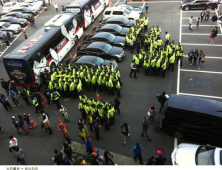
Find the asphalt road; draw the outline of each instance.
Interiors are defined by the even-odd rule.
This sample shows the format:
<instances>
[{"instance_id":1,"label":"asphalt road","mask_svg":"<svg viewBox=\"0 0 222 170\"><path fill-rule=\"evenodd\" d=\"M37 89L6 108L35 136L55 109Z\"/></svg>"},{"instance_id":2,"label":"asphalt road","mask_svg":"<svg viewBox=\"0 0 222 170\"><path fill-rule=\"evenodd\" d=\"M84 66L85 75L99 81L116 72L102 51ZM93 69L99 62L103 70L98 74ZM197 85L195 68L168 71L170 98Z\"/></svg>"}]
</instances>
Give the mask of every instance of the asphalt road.
<instances>
[{"instance_id":1,"label":"asphalt road","mask_svg":"<svg viewBox=\"0 0 222 170\"><path fill-rule=\"evenodd\" d=\"M119 65L123 85L121 91L122 96L120 108L121 114L116 116L115 125L110 128L112 129L108 132L101 128L101 140L97 141L94 133L91 133L93 144L98 147L109 150L113 152L127 156L132 157L132 149L137 142L141 142L143 146L143 160L146 161L150 156L155 155L157 149L161 150L168 160L166 164L171 165L170 157L175 144L179 144L183 142L198 143L202 141L193 141L192 139L174 140L172 135L161 130L158 125L162 115L157 113L155 119L151 124L148 133L153 142L149 142L144 138L140 136L142 128L143 117L147 115L149 107L154 106L159 109L159 104L155 97L155 95L164 91L168 94L178 94L177 88L179 88L179 93L198 94L213 96L222 96L221 90L218 89L221 87L221 74L201 72L203 73L198 72L197 67L188 67L187 57L184 60L184 64L180 71L180 83L178 87L177 86L178 73L177 66L174 72L166 72L165 78L157 77L150 77L144 76L144 69L141 70L136 79L129 77L130 67L130 63L132 59L132 54L126 50L126 57ZM50 116L50 123L53 130L53 135L49 135L41 129L39 125L34 129L30 130L29 135L18 135L11 121L11 115L17 116L24 113L31 114L31 118L39 124L39 119L33 106L27 106L20 98L21 107L14 107L13 111L6 112L4 108L0 107L0 113L1 126L5 129L0 134L1 151L0 154L1 160L0 165L19 165L13 157L13 154L8 151L8 135L13 134L18 140L19 146L25 150L26 154L26 160L29 165L52 165L53 163L51 159L54 154L53 150L61 148L64 141L62 138L62 133L57 130L57 118L62 116L57 110L55 105L44 105L46 111ZM202 48L206 54L206 56L217 57L221 56L221 47L210 45L210 40L207 35L185 35L180 34L180 26L181 26L181 33L188 33L188 27L180 25L180 19L182 20L182 25L187 25L188 19L180 18L180 9L179 10L180 1L170 2L148 1L150 8L148 13L149 19L149 27L159 25L162 30L161 36L164 40L166 30L171 34L171 40L175 40L176 44L180 40L182 35L182 43L192 43L183 47L186 55L191 48ZM79 99L74 99L67 100L61 99L60 103L64 105L68 110L70 118L70 122L65 124L70 135L71 139L77 142L82 142L78 136L78 127L77 122L81 117L78 107ZM222 58L207 58L207 62L202 65L201 71L221 72L220 62ZM52 5L47 12L45 11L37 18L36 22L39 29L42 25L57 13ZM122 145L123 137L119 128L124 122L128 123L131 129L131 135L125 146ZM4 54L10 53L13 48L24 41L24 36L20 36ZM0 67L1 78L7 79L8 77L1 61ZM209 26L204 27L200 27L200 33L209 34L212 28ZM100 93L101 97L109 102L113 101L113 97L104 93ZM29 27L26 31L30 36L37 30ZM141 7L144 5L142 2L135 2L131 5ZM88 97L95 97L95 92L85 92ZM72 55L76 53L76 45L71 51ZM85 31L91 34L92 25ZM183 17L189 17L188 13L183 11ZM199 16L199 13L192 12L192 16ZM203 45L197 46L193 44L209 44L209 46ZM63 3L64 5L71 1L64 0ZM222 44L218 36L217 43ZM61 1L55 0L54 1L61 5ZM69 58L68 54L63 61L65 61ZM211 25L209 21L203 25ZM98 22L98 17L95 22L95 26ZM0 48L0 52L5 49ZM195 70L193 71L183 71L185 70ZM114 5L117 1L113 1ZM10 103L12 104L11 98Z\"/></svg>"}]
</instances>

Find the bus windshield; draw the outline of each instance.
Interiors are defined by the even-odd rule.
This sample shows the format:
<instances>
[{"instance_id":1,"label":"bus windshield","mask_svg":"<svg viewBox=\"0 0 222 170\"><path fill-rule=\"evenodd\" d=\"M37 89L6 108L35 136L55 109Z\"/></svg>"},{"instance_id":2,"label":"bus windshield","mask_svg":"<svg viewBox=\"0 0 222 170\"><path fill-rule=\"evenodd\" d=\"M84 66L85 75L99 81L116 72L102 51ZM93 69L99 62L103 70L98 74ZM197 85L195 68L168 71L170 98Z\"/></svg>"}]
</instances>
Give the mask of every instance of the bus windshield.
<instances>
[{"instance_id":1,"label":"bus windshield","mask_svg":"<svg viewBox=\"0 0 222 170\"><path fill-rule=\"evenodd\" d=\"M69 8L67 6L66 11L66 12L70 12L79 13L80 12L80 8L79 7L75 7Z\"/></svg>"}]
</instances>

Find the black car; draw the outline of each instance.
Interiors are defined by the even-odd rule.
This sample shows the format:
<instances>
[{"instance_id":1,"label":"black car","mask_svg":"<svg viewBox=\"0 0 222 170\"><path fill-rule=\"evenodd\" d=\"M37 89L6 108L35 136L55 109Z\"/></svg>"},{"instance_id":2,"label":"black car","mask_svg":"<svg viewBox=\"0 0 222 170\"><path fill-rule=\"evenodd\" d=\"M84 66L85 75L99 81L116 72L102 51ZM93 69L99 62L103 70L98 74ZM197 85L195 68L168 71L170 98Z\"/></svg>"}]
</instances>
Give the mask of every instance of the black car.
<instances>
[{"instance_id":1,"label":"black car","mask_svg":"<svg viewBox=\"0 0 222 170\"><path fill-rule=\"evenodd\" d=\"M11 10L9 11L12 12L19 12L31 14L34 16L38 15L38 11L33 9L30 9L26 7L16 7Z\"/></svg>"},{"instance_id":2,"label":"black car","mask_svg":"<svg viewBox=\"0 0 222 170\"><path fill-rule=\"evenodd\" d=\"M188 10L192 9L199 10L204 10L208 8L215 9L216 9L218 4L217 5L218 0L217 2L214 0L192 0L194 1L190 0L191 1L186 0L186 1L183 2L183 0L181 4L181 9L184 10L188 11Z\"/></svg>"},{"instance_id":3,"label":"black car","mask_svg":"<svg viewBox=\"0 0 222 170\"><path fill-rule=\"evenodd\" d=\"M5 18L1 18L0 21L1 22L8 22L12 24L18 24L22 27L24 27L28 25L28 21L25 19L18 18L12 17L3 17Z\"/></svg>"},{"instance_id":4,"label":"black car","mask_svg":"<svg viewBox=\"0 0 222 170\"><path fill-rule=\"evenodd\" d=\"M91 42L101 41L109 44L113 46L116 46L124 48L125 44L126 38L121 36L116 36L113 34L106 32L100 32L94 35L88 35L84 37L83 42L84 44L93 43Z\"/></svg>"},{"instance_id":5,"label":"black car","mask_svg":"<svg viewBox=\"0 0 222 170\"><path fill-rule=\"evenodd\" d=\"M99 56L105 59L108 59L114 61L120 61L125 57L125 53L123 49L119 47L115 47L103 42L94 42L88 45L84 45L79 49L81 50L77 51L77 56L82 55L94 55Z\"/></svg>"},{"instance_id":6,"label":"black car","mask_svg":"<svg viewBox=\"0 0 222 170\"><path fill-rule=\"evenodd\" d=\"M98 26L101 26L107 24L117 24L124 27L128 27L130 28L135 24L135 20L131 20L123 17L112 17L104 20L100 20Z\"/></svg>"},{"instance_id":7,"label":"black car","mask_svg":"<svg viewBox=\"0 0 222 170\"><path fill-rule=\"evenodd\" d=\"M9 17L14 17L18 18L29 19L27 18L32 17L32 14L26 14L28 13L24 14L20 12L11 12L6 15L4 16Z\"/></svg>"},{"instance_id":8,"label":"black car","mask_svg":"<svg viewBox=\"0 0 222 170\"><path fill-rule=\"evenodd\" d=\"M125 27L122 27L116 24L107 24L101 27L96 27L92 30L92 34L94 34L98 32L108 32L118 36L126 36L126 35L128 32L129 28Z\"/></svg>"},{"instance_id":9,"label":"black car","mask_svg":"<svg viewBox=\"0 0 222 170\"><path fill-rule=\"evenodd\" d=\"M82 65L82 64L86 65L90 68L93 68L97 66L95 65L99 66L100 64L108 66L109 66L111 62L112 64L114 69L118 68L118 66L116 62L114 61L109 60L105 60L99 57L91 55L82 55L84 56L79 56L76 58L74 58L67 60L66 64L73 63Z\"/></svg>"}]
</instances>

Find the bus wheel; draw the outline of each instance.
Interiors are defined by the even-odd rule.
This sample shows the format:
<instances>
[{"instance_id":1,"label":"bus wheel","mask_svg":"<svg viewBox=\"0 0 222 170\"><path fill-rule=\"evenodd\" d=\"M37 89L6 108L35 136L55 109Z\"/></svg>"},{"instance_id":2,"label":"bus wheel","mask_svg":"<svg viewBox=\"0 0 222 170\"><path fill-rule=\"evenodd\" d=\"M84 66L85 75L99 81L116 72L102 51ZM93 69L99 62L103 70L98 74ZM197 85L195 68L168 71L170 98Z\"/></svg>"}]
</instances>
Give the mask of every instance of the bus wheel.
<instances>
[{"instance_id":1,"label":"bus wheel","mask_svg":"<svg viewBox=\"0 0 222 170\"><path fill-rule=\"evenodd\" d=\"M184 136L183 132L179 131L174 131L173 135L175 136L173 137L180 139L184 137Z\"/></svg>"},{"instance_id":2,"label":"bus wheel","mask_svg":"<svg viewBox=\"0 0 222 170\"><path fill-rule=\"evenodd\" d=\"M75 45L78 41L78 37L76 35L74 39Z\"/></svg>"},{"instance_id":3,"label":"bus wheel","mask_svg":"<svg viewBox=\"0 0 222 170\"><path fill-rule=\"evenodd\" d=\"M53 72L54 72L56 68L56 64L54 63L55 62L51 63L50 67L50 71Z\"/></svg>"}]
</instances>

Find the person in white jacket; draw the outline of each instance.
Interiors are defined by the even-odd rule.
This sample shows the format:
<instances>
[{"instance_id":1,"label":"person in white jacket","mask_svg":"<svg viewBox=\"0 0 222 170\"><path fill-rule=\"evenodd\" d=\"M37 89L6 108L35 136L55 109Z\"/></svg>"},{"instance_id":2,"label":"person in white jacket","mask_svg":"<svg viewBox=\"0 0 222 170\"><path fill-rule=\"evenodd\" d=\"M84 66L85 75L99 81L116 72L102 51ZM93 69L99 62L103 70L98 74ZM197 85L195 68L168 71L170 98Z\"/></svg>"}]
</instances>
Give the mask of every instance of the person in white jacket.
<instances>
[{"instance_id":1,"label":"person in white jacket","mask_svg":"<svg viewBox=\"0 0 222 170\"><path fill-rule=\"evenodd\" d=\"M14 135L10 135L9 138L10 139L9 144L9 150L11 153L13 149L14 152L16 146L18 146L18 142L16 138L14 137L12 136Z\"/></svg>"},{"instance_id":2,"label":"person in white jacket","mask_svg":"<svg viewBox=\"0 0 222 170\"><path fill-rule=\"evenodd\" d=\"M58 12L58 7L57 3L54 3L54 6L57 12Z\"/></svg>"}]
</instances>

